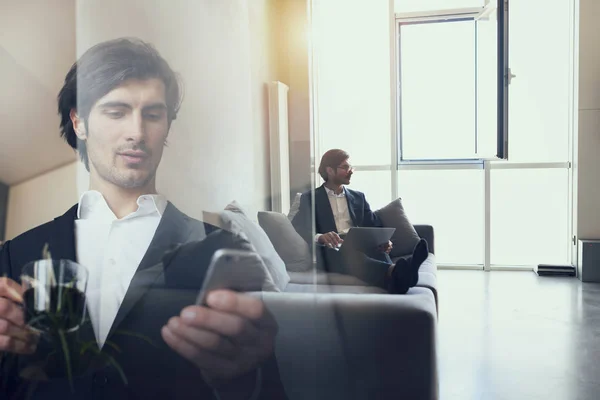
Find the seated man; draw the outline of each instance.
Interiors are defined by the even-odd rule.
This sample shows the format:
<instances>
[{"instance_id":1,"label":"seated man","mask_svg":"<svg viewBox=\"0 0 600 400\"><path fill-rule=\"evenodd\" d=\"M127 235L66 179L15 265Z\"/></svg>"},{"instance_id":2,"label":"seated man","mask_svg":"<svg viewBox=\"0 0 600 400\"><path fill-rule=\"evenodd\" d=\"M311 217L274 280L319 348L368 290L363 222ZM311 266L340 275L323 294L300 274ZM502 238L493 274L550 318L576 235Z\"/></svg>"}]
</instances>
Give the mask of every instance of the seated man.
<instances>
[{"instance_id":1,"label":"seated man","mask_svg":"<svg viewBox=\"0 0 600 400\"><path fill-rule=\"evenodd\" d=\"M315 190L315 214L316 236L312 237L311 198L311 190L302 194L299 210L292 222L296 230L307 242L316 241L321 250L317 254L318 260L328 272L337 272L352 275L372 285L381 287L395 294L405 294L409 289L417 284L419 267L428 255L428 244L423 238L416 245L412 255L401 259L394 265L389 255L392 247L391 242L381 244L378 248L367 250L354 248L350 246L341 246L344 236L351 227L383 227L382 222L370 208L363 193L349 189L344 186L349 184L354 170L350 164L348 152L338 149L326 151L320 162L319 173L326 183Z\"/></svg>"}]
</instances>

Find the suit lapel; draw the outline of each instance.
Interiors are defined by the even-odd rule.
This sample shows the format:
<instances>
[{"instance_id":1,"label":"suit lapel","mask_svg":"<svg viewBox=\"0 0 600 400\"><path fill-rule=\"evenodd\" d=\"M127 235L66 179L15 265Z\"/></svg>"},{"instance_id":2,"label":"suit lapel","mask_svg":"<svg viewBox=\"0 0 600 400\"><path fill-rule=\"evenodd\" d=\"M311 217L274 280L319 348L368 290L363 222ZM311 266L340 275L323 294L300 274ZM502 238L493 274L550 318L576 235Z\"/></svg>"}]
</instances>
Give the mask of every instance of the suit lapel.
<instances>
[{"instance_id":1,"label":"suit lapel","mask_svg":"<svg viewBox=\"0 0 600 400\"><path fill-rule=\"evenodd\" d=\"M155 281L161 277L164 271L164 267L161 261L164 254L175 246L186 242L190 236L191 230L190 218L182 213L169 202L167 207L147 252L143 258L134 275L121 305L118 311L110 331L109 336L116 330L124 319L140 299L150 288Z\"/></svg>"},{"instance_id":2,"label":"suit lapel","mask_svg":"<svg viewBox=\"0 0 600 400\"><path fill-rule=\"evenodd\" d=\"M355 198L354 196L349 190L345 189L346 201L347 199L349 213L353 224L353 226L357 227L360 226L359 221L357 221L355 209Z\"/></svg>"},{"instance_id":3,"label":"suit lapel","mask_svg":"<svg viewBox=\"0 0 600 400\"><path fill-rule=\"evenodd\" d=\"M75 205L63 215L55 219L53 223L53 231L49 241L49 249L53 259L65 259L77 262L76 250L75 227L75 220L77 220L77 215L78 205ZM77 332L79 339L84 342L96 342L96 340L92 324L88 321L84 323ZM89 310L86 310L87 315L89 315Z\"/></svg>"},{"instance_id":4,"label":"suit lapel","mask_svg":"<svg viewBox=\"0 0 600 400\"><path fill-rule=\"evenodd\" d=\"M337 232L337 228L334 216L328 196L324 186L321 186L315 190L315 198L317 218L318 224L321 232L319 233L324 233L333 231Z\"/></svg>"},{"instance_id":5,"label":"suit lapel","mask_svg":"<svg viewBox=\"0 0 600 400\"><path fill-rule=\"evenodd\" d=\"M49 239L49 250L53 259L66 259L76 262L75 231L75 221L77 218L78 205L75 205L62 216L55 218L53 225L53 233ZM41 255L41 249L40 250L40 257Z\"/></svg>"}]
</instances>

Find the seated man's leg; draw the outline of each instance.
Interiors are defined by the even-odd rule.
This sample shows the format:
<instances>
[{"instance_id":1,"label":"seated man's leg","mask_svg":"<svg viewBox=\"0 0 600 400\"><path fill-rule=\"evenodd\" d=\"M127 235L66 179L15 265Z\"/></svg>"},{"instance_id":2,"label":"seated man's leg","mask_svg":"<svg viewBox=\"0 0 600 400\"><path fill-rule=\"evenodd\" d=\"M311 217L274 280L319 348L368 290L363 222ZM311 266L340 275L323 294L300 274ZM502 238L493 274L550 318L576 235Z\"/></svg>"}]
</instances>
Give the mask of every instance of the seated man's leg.
<instances>
[{"instance_id":1,"label":"seated man's leg","mask_svg":"<svg viewBox=\"0 0 600 400\"><path fill-rule=\"evenodd\" d=\"M416 246L412 255L400 258L394 266L388 254L374 249L366 254L349 246L342 246L339 251L323 247L327 271L354 276L370 285L383 288L394 294L405 294L409 289L417 284L419 267L429 254L426 240L420 240Z\"/></svg>"},{"instance_id":2,"label":"seated man's leg","mask_svg":"<svg viewBox=\"0 0 600 400\"><path fill-rule=\"evenodd\" d=\"M387 283L390 267L392 264L391 260L387 254L381 253L374 258L367 255L348 246L342 246L339 251L331 249L326 250L327 263L329 272L334 272L341 273L353 276L363 281L369 285L380 287L387 290L388 282Z\"/></svg>"},{"instance_id":3,"label":"seated man's leg","mask_svg":"<svg viewBox=\"0 0 600 400\"><path fill-rule=\"evenodd\" d=\"M384 288L394 294L404 294L412 287L416 286L419 276L418 272L421 265L428 256L428 246L426 241L421 239L414 248L412 255L401 258L392 267L392 261L388 254L374 249L365 253L347 248L342 252L343 268L347 269L344 273L353 275L371 285Z\"/></svg>"},{"instance_id":4,"label":"seated man's leg","mask_svg":"<svg viewBox=\"0 0 600 400\"><path fill-rule=\"evenodd\" d=\"M400 257L396 262L396 264L392 273L395 277L394 282L403 282L399 285L404 287L407 283L409 288L417 285L419 277L419 273L418 272L421 265L427 258L429 253L427 242L422 238L415 247L411 255Z\"/></svg>"}]
</instances>

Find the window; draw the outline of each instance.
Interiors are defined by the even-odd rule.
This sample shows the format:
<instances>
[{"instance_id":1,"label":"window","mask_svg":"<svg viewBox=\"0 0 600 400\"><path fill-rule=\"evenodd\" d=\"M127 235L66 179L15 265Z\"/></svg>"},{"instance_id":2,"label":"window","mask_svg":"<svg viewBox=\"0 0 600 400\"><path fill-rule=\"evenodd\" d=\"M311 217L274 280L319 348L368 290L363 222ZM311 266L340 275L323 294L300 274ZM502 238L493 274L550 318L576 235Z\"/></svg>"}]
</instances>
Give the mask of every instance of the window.
<instances>
[{"instance_id":1,"label":"window","mask_svg":"<svg viewBox=\"0 0 600 400\"><path fill-rule=\"evenodd\" d=\"M376 210L385 206L389 203L392 197L392 186L390 185L391 177L391 171L371 171L358 168L353 175L351 182L350 188L355 189L364 193L369 204L372 210Z\"/></svg>"},{"instance_id":2,"label":"window","mask_svg":"<svg viewBox=\"0 0 600 400\"><path fill-rule=\"evenodd\" d=\"M505 73L507 60L504 54L507 44L504 35L504 9L499 10L491 2L484 7L456 10L398 14L398 105L399 161L412 161L460 159L506 159L506 89ZM465 1L457 3L478 3ZM496 0L502 5L504 0ZM499 49L502 56L498 59Z\"/></svg>"},{"instance_id":3,"label":"window","mask_svg":"<svg viewBox=\"0 0 600 400\"><path fill-rule=\"evenodd\" d=\"M315 118L319 133L317 137L319 147L322 151L317 151L318 158L327 150L333 148L342 148L351 154L353 165L390 165L393 158L389 150L391 145L392 115L390 88L392 84L390 66L390 42L389 7L386 1L373 1L320 0L314 2L313 19L313 30L315 38L314 55L316 70L314 77L317 89L315 95L318 109Z\"/></svg>"},{"instance_id":4,"label":"window","mask_svg":"<svg viewBox=\"0 0 600 400\"><path fill-rule=\"evenodd\" d=\"M480 8L490 1L482 0L394 0L394 8L396 12L406 13L409 12L419 12L419 13L438 10L447 9Z\"/></svg>"},{"instance_id":5,"label":"window","mask_svg":"<svg viewBox=\"0 0 600 400\"><path fill-rule=\"evenodd\" d=\"M463 265L484 265L484 174L482 169L419 170L407 170L403 169L398 172L398 190L407 214L413 224L426 224L434 226L436 238L436 259L440 264Z\"/></svg>"},{"instance_id":6,"label":"window","mask_svg":"<svg viewBox=\"0 0 600 400\"><path fill-rule=\"evenodd\" d=\"M331 0L314 1L313 21L319 28L313 54L313 93L315 100L315 160L326 150L335 147L348 150L357 169L350 188L365 192L372 208L376 209L401 196L411 222L433 225L436 232L436 255L441 266L476 266L480 268L529 267L542 263L561 264L569 262L572 228L571 215L570 168L573 122L574 0L550 0L544 4L542 19L538 3L522 0L511 0L510 55L507 46L507 16L497 0L400 0L396 2L396 20L392 23L387 2ZM511 80L511 102L507 103L507 83ZM509 54L512 71L508 69Z\"/></svg>"},{"instance_id":7,"label":"window","mask_svg":"<svg viewBox=\"0 0 600 400\"><path fill-rule=\"evenodd\" d=\"M568 170L564 168L522 169L491 170L491 265L532 266L542 263L555 264L570 264L569 239L570 234L568 212Z\"/></svg>"}]
</instances>

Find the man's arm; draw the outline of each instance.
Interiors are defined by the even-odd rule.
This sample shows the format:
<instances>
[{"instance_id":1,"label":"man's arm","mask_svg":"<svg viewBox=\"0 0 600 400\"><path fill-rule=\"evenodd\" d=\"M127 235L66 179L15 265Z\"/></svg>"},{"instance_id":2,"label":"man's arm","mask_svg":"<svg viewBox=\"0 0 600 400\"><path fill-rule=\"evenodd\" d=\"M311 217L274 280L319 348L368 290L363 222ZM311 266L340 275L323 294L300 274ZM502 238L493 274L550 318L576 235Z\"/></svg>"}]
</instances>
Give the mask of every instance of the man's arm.
<instances>
[{"instance_id":1,"label":"man's arm","mask_svg":"<svg viewBox=\"0 0 600 400\"><path fill-rule=\"evenodd\" d=\"M364 203L364 208L363 225L361 226L368 227L383 227L382 222L378 215L371 210L369 203L368 203L364 194L362 194Z\"/></svg>"},{"instance_id":2,"label":"man's arm","mask_svg":"<svg viewBox=\"0 0 600 400\"><path fill-rule=\"evenodd\" d=\"M245 377L241 378L239 382L233 381L229 387L221 390L215 390L214 393L217 400L239 399L246 400L287 400L287 395L281 380L277 362L275 355L270 358L258 369Z\"/></svg>"},{"instance_id":3,"label":"man's arm","mask_svg":"<svg viewBox=\"0 0 600 400\"><path fill-rule=\"evenodd\" d=\"M15 359L13 355L3 350L0 350L0 392L10 398L16 393L19 385L19 381L16 369ZM5 277L12 278L10 250L10 241L6 241L0 248L0 278Z\"/></svg>"},{"instance_id":4,"label":"man's arm","mask_svg":"<svg viewBox=\"0 0 600 400\"><path fill-rule=\"evenodd\" d=\"M163 339L171 348L194 364L199 370L205 382L214 389L219 398L223 400L254 400L254 397L269 399L287 399L277 370L272 367L276 362L274 354L275 337L277 333L277 323L260 298L227 290L219 290L210 293L207 299L208 306L191 306L184 308L180 316L171 318L161 331Z\"/></svg>"},{"instance_id":5,"label":"man's arm","mask_svg":"<svg viewBox=\"0 0 600 400\"><path fill-rule=\"evenodd\" d=\"M183 309L179 316L172 317L161 332L164 340L172 349L195 364L204 380L213 390L215 397L220 400L231 400L286 399L285 392L281 384L274 352L274 341L277 331L277 324L260 298L242 293L223 291L223 304L213 297L217 292L211 292L207 299L209 307L191 305ZM236 234L217 229L202 241L183 245L174 250L163 262L184 265L207 264L215 250L221 248L232 248L253 251L252 247L247 240ZM174 270L172 264L168 270Z\"/></svg>"}]
</instances>

